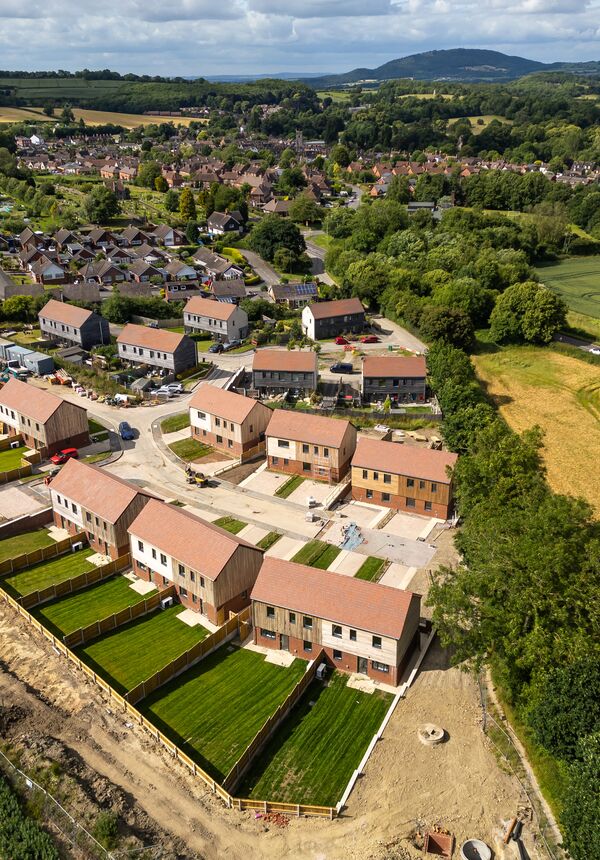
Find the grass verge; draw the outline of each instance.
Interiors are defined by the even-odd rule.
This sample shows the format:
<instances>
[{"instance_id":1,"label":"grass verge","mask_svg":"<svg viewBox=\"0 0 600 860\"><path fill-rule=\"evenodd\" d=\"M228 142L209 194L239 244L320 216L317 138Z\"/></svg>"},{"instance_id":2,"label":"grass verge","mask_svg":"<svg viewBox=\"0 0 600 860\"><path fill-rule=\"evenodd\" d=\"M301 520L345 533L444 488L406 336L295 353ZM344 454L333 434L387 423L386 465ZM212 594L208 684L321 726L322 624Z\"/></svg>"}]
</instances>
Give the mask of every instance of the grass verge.
<instances>
[{"instance_id":1,"label":"grass verge","mask_svg":"<svg viewBox=\"0 0 600 860\"><path fill-rule=\"evenodd\" d=\"M313 540L306 543L292 559L293 562L304 564L313 567L321 569L327 569L340 552L339 548L320 540Z\"/></svg>"},{"instance_id":2,"label":"grass verge","mask_svg":"<svg viewBox=\"0 0 600 860\"><path fill-rule=\"evenodd\" d=\"M266 551L276 543L280 539L282 535L277 532L270 532L262 538L256 545L257 547Z\"/></svg>"},{"instance_id":3,"label":"grass verge","mask_svg":"<svg viewBox=\"0 0 600 860\"><path fill-rule=\"evenodd\" d=\"M237 534L246 527L247 523L230 516L224 516L214 521L213 524L233 534Z\"/></svg>"},{"instance_id":4,"label":"grass verge","mask_svg":"<svg viewBox=\"0 0 600 860\"><path fill-rule=\"evenodd\" d=\"M166 434L178 431L190 426L189 412L186 411L176 415L171 416L165 419L161 423L161 433Z\"/></svg>"},{"instance_id":5,"label":"grass verge","mask_svg":"<svg viewBox=\"0 0 600 860\"><path fill-rule=\"evenodd\" d=\"M376 557L368 557L356 573L355 577L363 580L374 581L379 579L385 563L384 560Z\"/></svg>"},{"instance_id":6,"label":"grass verge","mask_svg":"<svg viewBox=\"0 0 600 860\"><path fill-rule=\"evenodd\" d=\"M275 495L281 498L288 498L305 480L305 478L299 475L294 475L288 479L275 491Z\"/></svg>"},{"instance_id":7,"label":"grass verge","mask_svg":"<svg viewBox=\"0 0 600 860\"><path fill-rule=\"evenodd\" d=\"M93 554L94 550L87 548L74 553L70 552L13 574L3 579L2 583L7 591L21 595L25 595L65 581L80 574L94 569L94 565L90 564L86 559Z\"/></svg>"}]
</instances>

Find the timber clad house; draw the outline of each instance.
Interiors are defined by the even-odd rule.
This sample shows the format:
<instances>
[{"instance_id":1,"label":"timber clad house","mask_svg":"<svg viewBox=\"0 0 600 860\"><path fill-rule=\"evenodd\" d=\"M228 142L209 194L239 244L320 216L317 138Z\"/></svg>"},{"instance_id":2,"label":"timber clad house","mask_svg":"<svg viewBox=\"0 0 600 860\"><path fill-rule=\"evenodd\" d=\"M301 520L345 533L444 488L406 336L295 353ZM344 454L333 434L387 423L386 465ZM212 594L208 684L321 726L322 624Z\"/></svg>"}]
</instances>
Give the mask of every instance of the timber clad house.
<instances>
[{"instance_id":1,"label":"timber clad house","mask_svg":"<svg viewBox=\"0 0 600 860\"><path fill-rule=\"evenodd\" d=\"M186 331L201 331L211 334L215 339L227 342L236 339L242 339L248 334L248 316L243 309L234 304L221 302L201 297L192 297L184 308L184 327Z\"/></svg>"},{"instance_id":2,"label":"timber clad house","mask_svg":"<svg viewBox=\"0 0 600 860\"><path fill-rule=\"evenodd\" d=\"M172 373L177 374L196 366L197 362L196 344L186 335L129 323L117 338L118 354L119 358L137 365L145 365L167 370Z\"/></svg>"},{"instance_id":3,"label":"timber clad house","mask_svg":"<svg viewBox=\"0 0 600 860\"><path fill-rule=\"evenodd\" d=\"M358 298L352 298L309 304L302 310L302 328L305 334L313 340L319 340L338 336L347 333L360 333L365 329L366 319L364 307Z\"/></svg>"},{"instance_id":4,"label":"timber clad house","mask_svg":"<svg viewBox=\"0 0 600 860\"><path fill-rule=\"evenodd\" d=\"M192 438L196 439L243 461L251 459L265 451L265 432L273 411L259 401L205 383L200 385L189 402L190 425Z\"/></svg>"},{"instance_id":5,"label":"timber clad house","mask_svg":"<svg viewBox=\"0 0 600 860\"><path fill-rule=\"evenodd\" d=\"M304 396L316 390L318 381L318 358L316 353L312 351L287 351L279 350L259 349L254 353L252 369L252 387L262 395L271 393L280 394L287 390L299 390Z\"/></svg>"},{"instance_id":6,"label":"timber clad house","mask_svg":"<svg viewBox=\"0 0 600 860\"><path fill-rule=\"evenodd\" d=\"M38 315L41 332L53 341L60 341L70 345L76 345L85 350L89 350L97 344L110 344L109 321L92 311L83 309L73 305L51 299L40 311Z\"/></svg>"},{"instance_id":7,"label":"timber clad house","mask_svg":"<svg viewBox=\"0 0 600 860\"><path fill-rule=\"evenodd\" d=\"M451 472L458 458L456 453L415 447L397 443L360 437L352 462L352 500L365 501L403 511L445 519L450 516L452 505L452 481Z\"/></svg>"},{"instance_id":8,"label":"timber clad house","mask_svg":"<svg viewBox=\"0 0 600 860\"><path fill-rule=\"evenodd\" d=\"M362 365L362 391L363 401L368 402L384 401L389 396L391 403L401 403L426 402L426 377L427 373L425 356L365 356Z\"/></svg>"},{"instance_id":9,"label":"timber clad house","mask_svg":"<svg viewBox=\"0 0 600 860\"><path fill-rule=\"evenodd\" d=\"M251 594L255 643L261 646L286 651L302 659L315 659L323 648L330 665L345 672L363 674L383 683L398 686L412 655L419 646L420 595L341 574L266 556Z\"/></svg>"},{"instance_id":10,"label":"timber clad house","mask_svg":"<svg viewBox=\"0 0 600 860\"><path fill-rule=\"evenodd\" d=\"M11 435L21 434L27 446L40 452L43 457L47 457L66 447L81 447L89 444L89 429L86 409L32 385L11 378L0 390L0 421L4 426L4 431Z\"/></svg>"},{"instance_id":11,"label":"timber clad house","mask_svg":"<svg viewBox=\"0 0 600 860\"><path fill-rule=\"evenodd\" d=\"M151 500L129 526L129 532L133 569L137 576L162 588L174 583L181 603L206 617L210 622L219 626L228 620L229 612L237 612L250 604L250 594L262 562L263 551L236 536L181 509L157 500Z\"/></svg>"},{"instance_id":12,"label":"timber clad house","mask_svg":"<svg viewBox=\"0 0 600 860\"><path fill-rule=\"evenodd\" d=\"M273 413L266 432L268 468L274 471L304 476L313 479L338 483L348 471L356 446L356 428L348 421L280 409L276 409Z\"/></svg>"},{"instance_id":13,"label":"timber clad house","mask_svg":"<svg viewBox=\"0 0 600 860\"><path fill-rule=\"evenodd\" d=\"M99 468L71 459L64 466L50 485L51 501L54 513L54 523L57 527L65 529L72 535L81 532L86 532L90 546L100 553L108 556L113 560L129 552L129 538L127 529L149 501L154 498L151 494Z\"/></svg>"}]
</instances>

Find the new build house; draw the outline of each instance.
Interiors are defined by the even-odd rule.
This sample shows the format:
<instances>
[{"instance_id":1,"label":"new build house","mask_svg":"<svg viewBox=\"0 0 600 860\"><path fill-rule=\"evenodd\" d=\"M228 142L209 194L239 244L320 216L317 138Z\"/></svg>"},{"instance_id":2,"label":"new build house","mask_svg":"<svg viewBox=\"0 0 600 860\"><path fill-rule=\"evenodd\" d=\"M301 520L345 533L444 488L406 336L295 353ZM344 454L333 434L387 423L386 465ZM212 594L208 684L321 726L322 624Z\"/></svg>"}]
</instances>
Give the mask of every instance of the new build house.
<instances>
[{"instance_id":1,"label":"new build house","mask_svg":"<svg viewBox=\"0 0 600 860\"><path fill-rule=\"evenodd\" d=\"M339 482L348 471L356 445L356 428L348 421L280 409L276 409L273 413L266 431L268 468L277 471L335 483Z\"/></svg>"},{"instance_id":2,"label":"new build house","mask_svg":"<svg viewBox=\"0 0 600 860\"><path fill-rule=\"evenodd\" d=\"M242 339L248 334L248 316L243 309L234 304L220 302L198 296L190 299L184 310L184 326L186 331L201 331L211 334L215 339L226 342L236 339Z\"/></svg>"},{"instance_id":3,"label":"new build house","mask_svg":"<svg viewBox=\"0 0 600 860\"><path fill-rule=\"evenodd\" d=\"M422 402L426 401L426 378L427 372L425 356L391 356L365 356L362 365L362 397L365 402L385 401L388 396L392 404Z\"/></svg>"},{"instance_id":4,"label":"new build house","mask_svg":"<svg viewBox=\"0 0 600 860\"><path fill-rule=\"evenodd\" d=\"M192 437L244 461L263 453L265 449L265 432L273 411L259 401L204 383L195 392L189 403L190 424Z\"/></svg>"},{"instance_id":5,"label":"new build house","mask_svg":"<svg viewBox=\"0 0 600 860\"><path fill-rule=\"evenodd\" d=\"M172 372L176 374L196 366L197 360L196 346L193 340L183 334L128 323L117 338L118 354L120 359L139 365L143 364Z\"/></svg>"},{"instance_id":6,"label":"new build house","mask_svg":"<svg viewBox=\"0 0 600 860\"><path fill-rule=\"evenodd\" d=\"M451 473L459 456L454 453L361 437L358 441L352 462L352 499L359 501L365 501L407 512L447 519L452 508L452 478Z\"/></svg>"},{"instance_id":7,"label":"new build house","mask_svg":"<svg viewBox=\"0 0 600 860\"><path fill-rule=\"evenodd\" d=\"M419 645L420 595L348 576L266 556L251 594L255 643L261 646L286 651L302 659L315 659L323 648L331 666L346 672L364 674L375 680L394 686L398 685L411 656Z\"/></svg>"},{"instance_id":8,"label":"new build house","mask_svg":"<svg viewBox=\"0 0 600 860\"><path fill-rule=\"evenodd\" d=\"M90 545L98 552L115 559L129 552L129 538L127 530L146 504L154 497L146 491L97 467L72 459L66 463L50 485L50 492L55 525L66 530L71 534L85 531Z\"/></svg>"},{"instance_id":9,"label":"new build house","mask_svg":"<svg viewBox=\"0 0 600 860\"><path fill-rule=\"evenodd\" d=\"M313 340L319 340L338 336L347 333L359 333L364 330L366 323L365 311L360 299L355 298L313 303L305 307L302 312L302 327L305 334Z\"/></svg>"},{"instance_id":10,"label":"new build house","mask_svg":"<svg viewBox=\"0 0 600 860\"><path fill-rule=\"evenodd\" d=\"M252 387L262 395L269 394L279 394L287 390L299 390L304 396L316 390L318 381L318 358L315 352L306 350L290 351L263 349L259 349L254 353L252 368Z\"/></svg>"},{"instance_id":11,"label":"new build house","mask_svg":"<svg viewBox=\"0 0 600 860\"><path fill-rule=\"evenodd\" d=\"M89 350L94 346L100 344L110 344L110 334L108 320L91 311L60 301L50 299L39 312L38 316L41 332L53 341L59 341L69 345L76 345L85 350Z\"/></svg>"},{"instance_id":12,"label":"new build house","mask_svg":"<svg viewBox=\"0 0 600 860\"><path fill-rule=\"evenodd\" d=\"M229 618L229 612L238 612L250 603L250 594L262 562L263 554L261 550L240 538L197 517L189 512L157 500L150 500L129 527L130 545L134 572L143 579L155 583L159 589L174 583L181 603L206 616L212 623L220 626Z\"/></svg>"},{"instance_id":13,"label":"new build house","mask_svg":"<svg viewBox=\"0 0 600 860\"><path fill-rule=\"evenodd\" d=\"M11 435L22 434L25 444L29 447L39 451L43 457L51 456L65 447L81 447L89 444L89 429L86 409L30 384L10 378L0 390L0 421L4 426L4 431Z\"/></svg>"}]
</instances>

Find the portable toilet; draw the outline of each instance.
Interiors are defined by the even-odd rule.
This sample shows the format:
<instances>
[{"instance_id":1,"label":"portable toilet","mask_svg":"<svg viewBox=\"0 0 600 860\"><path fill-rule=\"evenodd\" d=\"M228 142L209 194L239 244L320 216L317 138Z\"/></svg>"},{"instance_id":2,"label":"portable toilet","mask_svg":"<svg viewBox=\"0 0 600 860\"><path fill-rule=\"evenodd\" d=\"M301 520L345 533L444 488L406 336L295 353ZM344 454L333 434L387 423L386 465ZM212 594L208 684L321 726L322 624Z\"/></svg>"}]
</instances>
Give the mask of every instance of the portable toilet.
<instances>
[{"instance_id":1,"label":"portable toilet","mask_svg":"<svg viewBox=\"0 0 600 860\"><path fill-rule=\"evenodd\" d=\"M23 356L23 363L26 368L32 372L41 376L53 373L55 368L53 357L42 353L33 351Z\"/></svg>"}]
</instances>

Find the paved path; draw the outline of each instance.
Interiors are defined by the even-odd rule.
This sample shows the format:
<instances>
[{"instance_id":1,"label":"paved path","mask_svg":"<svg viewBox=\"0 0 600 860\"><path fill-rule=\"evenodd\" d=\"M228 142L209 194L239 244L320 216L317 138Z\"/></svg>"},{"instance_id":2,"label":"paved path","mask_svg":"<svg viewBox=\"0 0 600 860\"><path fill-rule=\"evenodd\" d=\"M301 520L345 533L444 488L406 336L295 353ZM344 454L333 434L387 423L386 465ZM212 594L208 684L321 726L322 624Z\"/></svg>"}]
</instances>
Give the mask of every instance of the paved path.
<instances>
[{"instance_id":1,"label":"paved path","mask_svg":"<svg viewBox=\"0 0 600 860\"><path fill-rule=\"evenodd\" d=\"M271 265L263 259L255 252L243 249L240 249L240 251L250 265L267 286L275 285L281 283L281 277Z\"/></svg>"}]
</instances>

